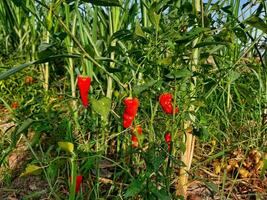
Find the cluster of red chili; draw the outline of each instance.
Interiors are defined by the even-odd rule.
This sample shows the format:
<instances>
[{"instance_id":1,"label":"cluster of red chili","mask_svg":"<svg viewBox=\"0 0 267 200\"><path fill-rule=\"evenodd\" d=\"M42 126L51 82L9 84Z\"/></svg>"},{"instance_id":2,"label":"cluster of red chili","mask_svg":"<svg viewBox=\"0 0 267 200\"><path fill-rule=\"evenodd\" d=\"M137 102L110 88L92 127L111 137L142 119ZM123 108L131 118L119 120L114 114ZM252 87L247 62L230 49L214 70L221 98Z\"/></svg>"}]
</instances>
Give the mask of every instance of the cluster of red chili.
<instances>
[{"instance_id":1,"label":"cluster of red chili","mask_svg":"<svg viewBox=\"0 0 267 200\"><path fill-rule=\"evenodd\" d=\"M172 103L173 97L171 93L164 93L160 95L159 100L160 104L162 108L165 113L171 115L175 114L179 112L179 110L178 106L174 107ZM168 146L168 151L170 151L171 147L171 140L172 142L171 134L168 132L166 132L164 137L166 142Z\"/></svg>"},{"instance_id":2,"label":"cluster of red chili","mask_svg":"<svg viewBox=\"0 0 267 200\"><path fill-rule=\"evenodd\" d=\"M124 100L125 109L123 115L123 128L127 128L131 127L138 110L139 104L140 104L138 99L136 98L131 98L129 97ZM91 82L91 78L88 76L80 76L79 74L77 84L79 89L82 103L85 108L88 107L89 102L88 99L88 94L90 87ZM173 97L174 96L170 93L166 92L166 93L161 94L159 98L159 102L163 110L166 114L171 115L175 114L179 112L179 110L178 106L174 107L172 103ZM142 129L140 125L139 124L136 128L132 129L132 146L134 147L138 147L138 138L136 134L142 135ZM168 145L168 149L170 152L171 139L171 135L168 131L165 135L165 141Z\"/></svg>"},{"instance_id":3,"label":"cluster of red chili","mask_svg":"<svg viewBox=\"0 0 267 200\"><path fill-rule=\"evenodd\" d=\"M125 109L123 115L123 128L127 128L131 127L138 110L139 104L139 100L136 98L131 98L129 97L124 100ZM179 110L178 106L174 107L172 103L173 97L171 93L162 93L164 94L160 95L159 100L161 106L163 110L166 114L171 115L175 114L179 112ZM136 128L132 128L132 139L131 137L133 147L138 147L138 138L136 134L137 133L142 136L142 129L140 125L139 124ZM168 131L165 135L165 142L166 142L168 146L168 150L170 151L171 143L171 135Z\"/></svg>"}]
</instances>

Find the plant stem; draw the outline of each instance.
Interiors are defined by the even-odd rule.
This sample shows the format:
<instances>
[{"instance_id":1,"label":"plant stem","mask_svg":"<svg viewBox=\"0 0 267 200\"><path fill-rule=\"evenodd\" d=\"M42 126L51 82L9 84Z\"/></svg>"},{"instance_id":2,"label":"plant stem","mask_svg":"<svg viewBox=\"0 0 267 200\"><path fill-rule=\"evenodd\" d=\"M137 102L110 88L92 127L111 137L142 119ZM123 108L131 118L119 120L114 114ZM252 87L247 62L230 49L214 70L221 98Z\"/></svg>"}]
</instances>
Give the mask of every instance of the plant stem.
<instances>
[{"instance_id":1,"label":"plant stem","mask_svg":"<svg viewBox=\"0 0 267 200\"><path fill-rule=\"evenodd\" d=\"M182 162L186 165L185 167L181 167L180 172L180 177L176 185L176 195L178 196L183 195L186 199L187 195L188 175L187 171L189 171L191 167L194 149L195 143L195 137L192 133L192 125L195 121L195 116L190 114L189 114L191 118L184 122L185 135L186 145L186 149L181 158ZM194 48L192 53L191 70L192 72L196 71L196 67L198 63L199 55L199 50L198 48ZM190 93L191 97L194 96L195 92L196 81L196 77L192 77L192 82L190 86ZM202 2L201 0L195 0L195 11L197 15L201 10L201 6ZM195 109L194 105L191 105L189 109L189 113L194 113ZM193 47L198 43L199 39L200 38L198 38L193 41ZM202 15L203 15L203 10L201 11ZM204 19L203 16L202 19Z\"/></svg>"}]
</instances>

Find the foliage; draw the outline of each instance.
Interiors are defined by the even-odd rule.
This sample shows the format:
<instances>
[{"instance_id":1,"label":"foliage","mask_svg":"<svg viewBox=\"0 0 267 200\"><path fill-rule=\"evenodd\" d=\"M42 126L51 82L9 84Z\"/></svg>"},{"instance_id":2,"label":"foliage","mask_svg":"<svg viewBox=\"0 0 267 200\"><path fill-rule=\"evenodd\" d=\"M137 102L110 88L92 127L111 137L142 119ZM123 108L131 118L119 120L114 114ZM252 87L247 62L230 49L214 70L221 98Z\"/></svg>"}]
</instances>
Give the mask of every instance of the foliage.
<instances>
[{"instance_id":1,"label":"foliage","mask_svg":"<svg viewBox=\"0 0 267 200\"><path fill-rule=\"evenodd\" d=\"M186 167L181 158L187 147L185 135L188 131L197 136L199 145L217 141L218 147L214 158L226 149L228 152L237 147L256 147L264 151L265 114L267 104L266 51L266 5L264 1L248 2L241 5L241 1L197 1L199 5L190 1L166 0L161 1L149 0L136 1L124 0L87 0L73 1L51 0L47 1L33 0L20 1L16 0L1 0L0 5L0 88L0 106L4 105L11 114L10 120L14 121L17 127L8 129L0 143L1 153L1 164L6 165L9 155L22 139L33 155L30 166L38 166L48 183L50 193L55 199L66 198L59 188L64 176L63 186L70 188L70 199L79 198L89 199L112 198L172 199L177 193L177 189L173 182L180 168ZM141 125L144 131L143 136L139 138L139 146L135 149L131 143L131 130L122 127L123 100L129 96L137 97L141 103L133 126ZM92 81L89 96L89 109L83 107L79 98L76 77L81 74L90 76ZM179 114L167 115L162 111L158 101L160 95L166 92L172 93L174 105L179 107ZM69 184L68 178L81 174L87 178L81 193L75 194L74 180ZM170 132L173 139L170 150L164 140L165 132ZM183 125L189 121L193 123L190 131ZM214 184L204 181L208 188L214 188ZM31 169L27 168L24 174L31 174ZM11 107L14 102L18 104L17 108ZM29 132L35 132L32 137ZM67 154L60 148L72 154Z\"/></svg>"}]
</instances>

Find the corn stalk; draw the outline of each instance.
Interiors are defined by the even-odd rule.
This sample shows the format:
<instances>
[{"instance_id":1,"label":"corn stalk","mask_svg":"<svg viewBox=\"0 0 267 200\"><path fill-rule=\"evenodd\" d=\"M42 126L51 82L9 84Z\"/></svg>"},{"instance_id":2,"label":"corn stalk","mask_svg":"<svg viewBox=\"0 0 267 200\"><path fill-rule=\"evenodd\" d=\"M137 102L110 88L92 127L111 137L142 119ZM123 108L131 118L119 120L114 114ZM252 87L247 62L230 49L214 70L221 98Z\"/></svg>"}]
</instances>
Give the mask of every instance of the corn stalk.
<instances>
[{"instance_id":1,"label":"corn stalk","mask_svg":"<svg viewBox=\"0 0 267 200\"><path fill-rule=\"evenodd\" d=\"M181 167L180 172L180 176L176 185L176 195L178 196L182 196L187 197L188 179L188 171L190 170L192 162L194 150L195 142L195 137L192 133L192 125L195 121L195 116L190 114L190 119L184 122L184 124L186 148L185 152L183 153L181 157L181 161L185 164L185 167ZM196 71L196 67L198 63L199 57L199 50L198 48L194 48L192 52L191 67L192 72ZM201 1L202 0L195 0L194 3L196 15L203 9L203 5ZM196 83L196 77L192 77L193 80L190 86L190 92L191 96L194 96L196 88L195 89ZM192 104L189 109L190 113L194 113L195 109L195 108ZM199 39L200 38L198 38L193 41L193 47L198 43ZM202 8L201 7L202 4Z\"/></svg>"}]
</instances>

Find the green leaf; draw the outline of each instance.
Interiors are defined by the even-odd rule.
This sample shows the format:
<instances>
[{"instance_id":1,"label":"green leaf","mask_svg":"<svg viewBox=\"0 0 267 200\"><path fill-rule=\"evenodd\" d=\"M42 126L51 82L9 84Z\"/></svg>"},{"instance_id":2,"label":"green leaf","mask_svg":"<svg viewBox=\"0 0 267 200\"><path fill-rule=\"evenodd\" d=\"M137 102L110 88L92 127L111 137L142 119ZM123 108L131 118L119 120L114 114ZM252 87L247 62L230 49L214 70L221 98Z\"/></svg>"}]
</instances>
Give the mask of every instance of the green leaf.
<instances>
[{"instance_id":1,"label":"green leaf","mask_svg":"<svg viewBox=\"0 0 267 200\"><path fill-rule=\"evenodd\" d=\"M28 200L37 199L41 199L41 196L47 194L48 190L47 192L47 189L44 189L44 190L32 192L31 194L25 195L24 195L22 200Z\"/></svg>"},{"instance_id":2,"label":"green leaf","mask_svg":"<svg viewBox=\"0 0 267 200\"><path fill-rule=\"evenodd\" d=\"M23 64L16 67L11 68L11 69L4 72L0 74L0 80L2 80L18 72L19 71L20 71L29 66L34 64L36 62L34 61L32 62Z\"/></svg>"},{"instance_id":3,"label":"green leaf","mask_svg":"<svg viewBox=\"0 0 267 200\"><path fill-rule=\"evenodd\" d=\"M247 36L245 32L242 28L237 28L239 27L233 29L233 30L235 34L240 40L241 42L246 43L247 41Z\"/></svg>"},{"instance_id":4,"label":"green leaf","mask_svg":"<svg viewBox=\"0 0 267 200\"><path fill-rule=\"evenodd\" d=\"M37 175L41 173L41 167L40 167L36 165L29 164L29 166L28 164L25 170L25 172L21 173L20 177L30 175Z\"/></svg>"},{"instance_id":5,"label":"green leaf","mask_svg":"<svg viewBox=\"0 0 267 200\"><path fill-rule=\"evenodd\" d=\"M74 144L70 142L68 142L60 141L59 143L58 141L58 146L63 150L70 153L73 153L74 149Z\"/></svg>"},{"instance_id":6,"label":"green leaf","mask_svg":"<svg viewBox=\"0 0 267 200\"><path fill-rule=\"evenodd\" d=\"M52 44L47 43L43 43L39 45L38 48L38 57L39 59L43 59L53 55L54 54L54 50L52 48L55 46Z\"/></svg>"},{"instance_id":7,"label":"green leaf","mask_svg":"<svg viewBox=\"0 0 267 200\"><path fill-rule=\"evenodd\" d=\"M156 83L157 83L157 80L152 80L146 83L141 85L137 85L133 87L133 93L136 95L138 95L144 91L150 88Z\"/></svg>"},{"instance_id":8,"label":"green leaf","mask_svg":"<svg viewBox=\"0 0 267 200\"><path fill-rule=\"evenodd\" d=\"M187 68L182 68L184 69L176 70L175 70L166 75L166 77L171 79L180 78L187 78L192 76L191 70L190 72Z\"/></svg>"},{"instance_id":9,"label":"green leaf","mask_svg":"<svg viewBox=\"0 0 267 200\"><path fill-rule=\"evenodd\" d=\"M94 99L91 100L92 107L95 112L101 115L104 121L107 121L109 112L110 112L111 102L110 98L106 97L104 97L98 100Z\"/></svg>"},{"instance_id":10,"label":"green leaf","mask_svg":"<svg viewBox=\"0 0 267 200\"><path fill-rule=\"evenodd\" d=\"M205 46L218 45L227 45L230 43L224 42L210 41L212 42L202 42L195 45L194 48L205 47Z\"/></svg>"},{"instance_id":11,"label":"green leaf","mask_svg":"<svg viewBox=\"0 0 267 200\"><path fill-rule=\"evenodd\" d=\"M80 58L80 55L76 55L60 54L62 55L49 56L45 58L33 61L28 63L22 64L18 66L16 66L0 74L0 80L1 80L5 79L14 74L32 65L37 64L46 63L46 62L60 58L66 57L73 58Z\"/></svg>"},{"instance_id":12,"label":"green leaf","mask_svg":"<svg viewBox=\"0 0 267 200\"><path fill-rule=\"evenodd\" d=\"M192 134L198 137L203 141L205 141L209 138L209 134L208 130L205 126L201 126L201 127L194 129L193 130Z\"/></svg>"},{"instance_id":13,"label":"green leaf","mask_svg":"<svg viewBox=\"0 0 267 200\"><path fill-rule=\"evenodd\" d=\"M20 134L25 131L29 129L27 128L31 127L29 126L35 121L30 118L29 118L27 119L26 119L18 129L16 132L16 134Z\"/></svg>"},{"instance_id":14,"label":"green leaf","mask_svg":"<svg viewBox=\"0 0 267 200\"><path fill-rule=\"evenodd\" d=\"M229 14L232 14L231 8L233 7L231 5L227 5L229 6L226 6L222 8L221 9L225 12Z\"/></svg>"},{"instance_id":15,"label":"green leaf","mask_svg":"<svg viewBox=\"0 0 267 200\"><path fill-rule=\"evenodd\" d=\"M162 190L164 189L159 190L154 186L150 184L150 187L149 187L151 191L158 199L163 200L169 200L171 199L166 191Z\"/></svg>"},{"instance_id":16,"label":"green leaf","mask_svg":"<svg viewBox=\"0 0 267 200\"><path fill-rule=\"evenodd\" d=\"M116 6L121 7L120 1L118 0L81 0L84 2L88 2L94 5L99 6Z\"/></svg>"},{"instance_id":17,"label":"green leaf","mask_svg":"<svg viewBox=\"0 0 267 200\"><path fill-rule=\"evenodd\" d=\"M228 78L229 80L230 85L232 83L240 77L240 73L239 73L235 71L230 71L229 74Z\"/></svg>"},{"instance_id":18,"label":"green leaf","mask_svg":"<svg viewBox=\"0 0 267 200\"><path fill-rule=\"evenodd\" d=\"M156 13L156 5L158 4L154 3L153 3L148 11L148 16L151 22L156 28L158 31L159 26L159 22L160 22L161 15Z\"/></svg>"},{"instance_id":19,"label":"green leaf","mask_svg":"<svg viewBox=\"0 0 267 200\"><path fill-rule=\"evenodd\" d=\"M251 26L261 30L265 33L267 33L267 25L260 17L256 16L252 16L250 17L243 22Z\"/></svg>"},{"instance_id":20,"label":"green leaf","mask_svg":"<svg viewBox=\"0 0 267 200\"><path fill-rule=\"evenodd\" d=\"M204 183L209 189L212 193L217 193L219 190L217 185L211 182L204 182Z\"/></svg>"},{"instance_id":21,"label":"green leaf","mask_svg":"<svg viewBox=\"0 0 267 200\"><path fill-rule=\"evenodd\" d=\"M135 29L135 33L137 36L144 37L145 39L146 36L143 31L138 21L136 23Z\"/></svg>"},{"instance_id":22,"label":"green leaf","mask_svg":"<svg viewBox=\"0 0 267 200\"><path fill-rule=\"evenodd\" d=\"M122 30L118 31L114 33L113 34L111 40L117 39L120 40L131 40L133 36L133 33L131 31L127 30Z\"/></svg>"},{"instance_id":23,"label":"green leaf","mask_svg":"<svg viewBox=\"0 0 267 200\"><path fill-rule=\"evenodd\" d=\"M173 61L172 58L173 57L167 57L160 59L158 62L158 64L163 65L171 65Z\"/></svg>"},{"instance_id":24,"label":"green leaf","mask_svg":"<svg viewBox=\"0 0 267 200\"><path fill-rule=\"evenodd\" d=\"M142 187L144 181L139 179L134 180L132 183L131 183L127 189L126 193L125 194L125 198L132 197L136 196L138 194L142 191L143 187L143 185Z\"/></svg>"},{"instance_id":25,"label":"green leaf","mask_svg":"<svg viewBox=\"0 0 267 200\"><path fill-rule=\"evenodd\" d=\"M202 33L207 32L205 31L210 31L210 29L208 28L197 27L195 28L190 30L190 31L180 35L178 33L177 35L176 42L179 43L181 41L188 41L193 39L197 37Z\"/></svg>"},{"instance_id":26,"label":"green leaf","mask_svg":"<svg viewBox=\"0 0 267 200\"><path fill-rule=\"evenodd\" d=\"M48 16L47 14L46 21L47 29L50 31L52 27L53 23L53 15L52 14L53 8L52 3L49 9Z\"/></svg>"}]
</instances>

